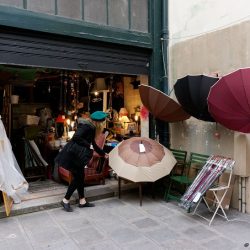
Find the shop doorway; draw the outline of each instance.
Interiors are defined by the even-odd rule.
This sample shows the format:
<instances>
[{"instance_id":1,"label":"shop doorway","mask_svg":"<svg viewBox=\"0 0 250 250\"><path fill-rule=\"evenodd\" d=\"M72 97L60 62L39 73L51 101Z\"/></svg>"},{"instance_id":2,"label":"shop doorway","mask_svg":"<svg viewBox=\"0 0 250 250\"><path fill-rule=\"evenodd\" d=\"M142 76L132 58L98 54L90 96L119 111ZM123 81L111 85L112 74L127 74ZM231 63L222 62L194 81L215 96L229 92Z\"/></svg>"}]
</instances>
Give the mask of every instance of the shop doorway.
<instances>
[{"instance_id":1,"label":"shop doorway","mask_svg":"<svg viewBox=\"0 0 250 250\"><path fill-rule=\"evenodd\" d=\"M26 67L6 65L0 65L0 72L4 74L8 73L9 77L1 84L2 92L1 98L2 102L2 109L1 113L4 121L10 121L8 130L11 142L19 163L23 172L27 172L25 176L32 180L45 175L45 178L52 178L54 160L59 148L65 144L76 128L77 124L77 116L80 111L88 116L91 113L97 110L102 110L109 113L109 115L106 127L110 132L109 138L112 142L121 140L128 137L140 135L140 112L141 102L138 89L140 82L140 76L82 71L32 67ZM36 170L30 172L24 171L27 167L27 145L23 139L36 141L43 157L52 168L46 173ZM59 120L62 115L65 120L64 124ZM48 143L53 146L51 151L48 147ZM107 145L115 145L113 144L107 143ZM106 150L110 150L109 146Z\"/></svg>"}]
</instances>

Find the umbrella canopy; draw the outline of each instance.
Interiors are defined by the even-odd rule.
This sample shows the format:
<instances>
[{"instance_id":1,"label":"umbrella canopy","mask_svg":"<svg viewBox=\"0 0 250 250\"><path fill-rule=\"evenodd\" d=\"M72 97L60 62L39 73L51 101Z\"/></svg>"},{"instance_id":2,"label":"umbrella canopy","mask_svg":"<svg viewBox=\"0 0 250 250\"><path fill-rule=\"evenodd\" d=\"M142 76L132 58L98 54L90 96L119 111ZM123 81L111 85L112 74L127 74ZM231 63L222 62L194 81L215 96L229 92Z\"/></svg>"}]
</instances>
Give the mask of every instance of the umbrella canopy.
<instances>
[{"instance_id":1,"label":"umbrella canopy","mask_svg":"<svg viewBox=\"0 0 250 250\"><path fill-rule=\"evenodd\" d=\"M210 89L219 79L219 78L202 75L188 75L184 77L177 80L174 86L174 90L178 101L186 112L192 116L198 119L205 121L209 121L214 122L214 120L208 111L207 99Z\"/></svg>"},{"instance_id":2,"label":"umbrella canopy","mask_svg":"<svg viewBox=\"0 0 250 250\"><path fill-rule=\"evenodd\" d=\"M191 116L190 115L186 113L180 105L170 97L164 93L150 86L144 85L140 85L139 87L139 91L141 99L143 104L149 111L154 117L160 120L168 122L175 122L182 121L187 119Z\"/></svg>"},{"instance_id":3,"label":"umbrella canopy","mask_svg":"<svg viewBox=\"0 0 250 250\"><path fill-rule=\"evenodd\" d=\"M208 98L208 108L210 113L216 121L228 128L235 131L246 133L250 133L250 68L246 68L242 69L239 69L229 74L222 77L211 89Z\"/></svg>"},{"instance_id":4,"label":"umbrella canopy","mask_svg":"<svg viewBox=\"0 0 250 250\"><path fill-rule=\"evenodd\" d=\"M123 141L109 153L109 164L113 170L117 173L118 176L135 182L153 182L169 174L176 163L176 160L173 155L172 152L156 141L149 138L141 137L133 137Z\"/></svg>"}]
</instances>

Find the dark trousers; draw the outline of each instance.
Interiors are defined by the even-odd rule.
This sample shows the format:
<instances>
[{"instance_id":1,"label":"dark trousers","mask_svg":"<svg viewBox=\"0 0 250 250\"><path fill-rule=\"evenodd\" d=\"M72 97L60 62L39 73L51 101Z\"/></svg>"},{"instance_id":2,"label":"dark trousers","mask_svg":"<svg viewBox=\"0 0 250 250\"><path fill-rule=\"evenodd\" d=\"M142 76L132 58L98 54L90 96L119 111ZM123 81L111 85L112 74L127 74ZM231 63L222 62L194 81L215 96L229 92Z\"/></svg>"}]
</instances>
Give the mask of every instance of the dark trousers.
<instances>
[{"instance_id":1,"label":"dark trousers","mask_svg":"<svg viewBox=\"0 0 250 250\"><path fill-rule=\"evenodd\" d=\"M84 198L84 168L77 168L77 169L71 172L73 177L71 182L68 187L66 194L64 198L68 200L69 200L72 195L77 188L79 199Z\"/></svg>"}]
</instances>

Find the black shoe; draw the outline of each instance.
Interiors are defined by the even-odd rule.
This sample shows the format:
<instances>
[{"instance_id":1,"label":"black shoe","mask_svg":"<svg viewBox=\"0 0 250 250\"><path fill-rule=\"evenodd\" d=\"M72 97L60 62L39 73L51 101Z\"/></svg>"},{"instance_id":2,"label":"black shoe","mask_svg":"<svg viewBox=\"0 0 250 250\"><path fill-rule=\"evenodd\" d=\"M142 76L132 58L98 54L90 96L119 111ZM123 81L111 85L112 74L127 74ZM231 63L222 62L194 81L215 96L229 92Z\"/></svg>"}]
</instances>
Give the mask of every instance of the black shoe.
<instances>
[{"instance_id":1,"label":"black shoe","mask_svg":"<svg viewBox=\"0 0 250 250\"><path fill-rule=\"evenodd\" d=\"M65 211L69 212L73 212L73 210L70 206L70 203L64 203L62 200L60 204L63 206L63 207Z\"/></svg>"},{"instance_id":2,"label":"black shoe","mask_svg":"<svg viewBox=\"0 0 250 250\"><path fill-rule=\"evenodd\" d=\"M81 204L77 205L80 207L78 208L91 207L95 207L95 204L87 202L85 204Z\"/></svg>"}]
</instances>

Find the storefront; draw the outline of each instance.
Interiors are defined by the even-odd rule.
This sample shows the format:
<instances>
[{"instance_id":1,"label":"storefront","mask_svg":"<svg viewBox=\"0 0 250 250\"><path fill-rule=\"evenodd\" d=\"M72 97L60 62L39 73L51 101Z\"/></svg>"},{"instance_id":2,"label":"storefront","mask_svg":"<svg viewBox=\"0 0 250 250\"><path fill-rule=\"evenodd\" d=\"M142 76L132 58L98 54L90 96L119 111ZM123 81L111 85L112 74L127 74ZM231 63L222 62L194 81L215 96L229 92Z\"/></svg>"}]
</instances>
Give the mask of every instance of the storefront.
<instances>
[{"instance_id":1,"label":"storefront","mask_svg":"<svg viewBox=\"0 0 250 250\"><path fill-rule=\"evenodd\" d=\"M58 1L54 1L56 8L52 11L51 6L36 6L27 0L17 6L0 6L1 32L0 38L1 50L1 75L7 77L1 79L1 85L3 104L2 118L8 133L11 137L15 135L15 130L20 127L20 115L35 115L34 110L53 107L53 116L57 116L61 111L66 114L79 108L78 104L82 103L86 111L90 112L101 108L105 110L113 107L119 114L119 110L126 107L130 121L137 122L138 110L140 103L137 87L139 82L147 84L151 81L153 85L160 86L158 73L161 71L162 63L159 57L161 56L159 35L161 28L161 14L161 4L143 0L139 5L137 1L129 1L124 7L120 1L112 10L112 1L107 1L107 23L103 25L89 23L86 14L81 16L84 22L78 18L70 18L62 10L68 11L71 7L66 4L61 6ZM118 10L126 10L128 17L124 23L114 18ZM138 134L138 128L134 131L134 126L124 126L128 121L123 120L121 126L123 135L131 131ZM95 96L95 89L100 81L106 85L104 89L97 89L101 96ZM12 95L19 95L19 104L10 105ZM31 77L25 80L18 76L25 71L30 72ZM123 100L115 100L118 93L122 93ZM86 5L80 7L86 11L89 1L84 1ZM33 108L32 112L27 112L27 108ZM17 73L14 77L12 73L15 69ZM101 99L100 103L94 102ZM120 124L116 124L118 130ZM139 14L139 10L144 12Z\"/></svg>"}]
</instances>

